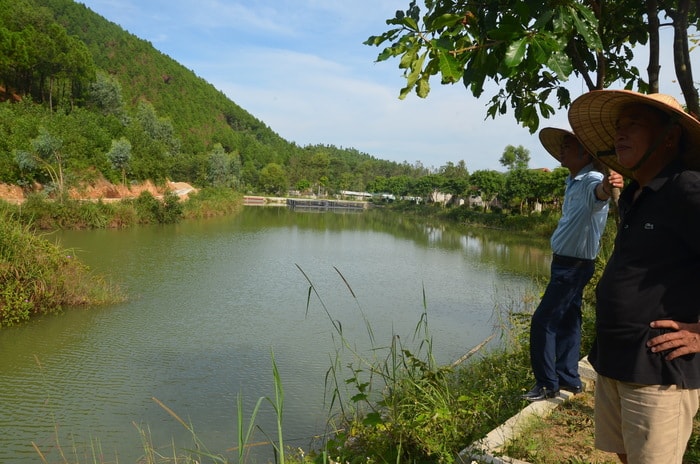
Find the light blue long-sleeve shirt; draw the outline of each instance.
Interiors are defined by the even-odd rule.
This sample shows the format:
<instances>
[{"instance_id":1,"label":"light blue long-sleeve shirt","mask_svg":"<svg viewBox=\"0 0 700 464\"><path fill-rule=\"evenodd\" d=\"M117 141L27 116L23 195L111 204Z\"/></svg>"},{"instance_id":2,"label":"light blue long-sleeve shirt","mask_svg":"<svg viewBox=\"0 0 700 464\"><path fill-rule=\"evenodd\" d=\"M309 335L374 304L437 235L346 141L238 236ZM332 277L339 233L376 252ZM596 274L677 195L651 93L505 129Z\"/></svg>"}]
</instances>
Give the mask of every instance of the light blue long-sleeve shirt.
<instances>
[{"instance_id":1,"label":"light blue long-sleeve shirt","mask_svg":"<svg viewBox=\"0 0 700 464\"><path fill-rule=\"evenodd\" d=\"M600 239L606 224L608 212L608 200L598 200L595 194L595 188L603 179L603 174L594 170L592 164L586 166L573 178L569 175L566 180L566 185L562 215L550 241L552 249L555 254L583 259L595 259L600 247Z\"/></svg>"}]
</instances>

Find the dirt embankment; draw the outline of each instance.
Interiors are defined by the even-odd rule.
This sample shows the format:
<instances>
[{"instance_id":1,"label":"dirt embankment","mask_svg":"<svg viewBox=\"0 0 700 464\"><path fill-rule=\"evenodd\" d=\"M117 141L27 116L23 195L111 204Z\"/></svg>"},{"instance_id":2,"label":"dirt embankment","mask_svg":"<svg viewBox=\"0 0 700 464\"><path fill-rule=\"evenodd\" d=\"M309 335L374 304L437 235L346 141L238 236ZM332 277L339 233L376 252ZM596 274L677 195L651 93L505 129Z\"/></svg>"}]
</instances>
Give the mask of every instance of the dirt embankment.
<instances>
[{"instance_id":1,"label":"dirt embankment","mask_svg":"<svg viewBox=\"0 0 700 464\"><path fill-rule=\"evenodd\" d=\"M189 194L197 191L191 185L183 182L168 182L163 186L157 186L149 181L135 185L116 185L104 180L98 180L88 185L70 189L69 194L70 198L80 200L99 201L118 201L123 199L136 198L144 191L148 191L155 197L162 197L166 191L172 191L182 199L186 199ZM18 204L23 202L26 198L27 194L20 186L0 183L0 200ZM41 187L37 186L36 191L40 191Z\"/></svg>"}]
</instances>

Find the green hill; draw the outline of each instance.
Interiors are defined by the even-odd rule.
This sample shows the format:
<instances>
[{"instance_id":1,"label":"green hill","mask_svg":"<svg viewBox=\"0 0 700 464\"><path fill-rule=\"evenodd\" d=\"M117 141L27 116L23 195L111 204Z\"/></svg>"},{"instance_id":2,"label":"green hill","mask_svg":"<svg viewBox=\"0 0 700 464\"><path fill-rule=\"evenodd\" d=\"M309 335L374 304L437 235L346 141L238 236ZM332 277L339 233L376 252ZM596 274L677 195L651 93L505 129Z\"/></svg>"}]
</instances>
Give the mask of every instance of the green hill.
<instances>
[{"instance_id":1,"label":"green hill","mask_svg":"<svg viewBox=\"0 0 700 464\"><path fill-rule=\"evenodd\" d=\"M84 5L71 0L0 0L0 170L0 182L27 185L37 182L59 188L101 175L115 182L172 179L189 182L199 186L224 185L248 191L280 193L288 189L365 190L378 178L424 175L423 169L378 159L356 150L321 145L302 147L285 140L210 84L145 41L98 15Z\"/></svg>"}]
</instances>

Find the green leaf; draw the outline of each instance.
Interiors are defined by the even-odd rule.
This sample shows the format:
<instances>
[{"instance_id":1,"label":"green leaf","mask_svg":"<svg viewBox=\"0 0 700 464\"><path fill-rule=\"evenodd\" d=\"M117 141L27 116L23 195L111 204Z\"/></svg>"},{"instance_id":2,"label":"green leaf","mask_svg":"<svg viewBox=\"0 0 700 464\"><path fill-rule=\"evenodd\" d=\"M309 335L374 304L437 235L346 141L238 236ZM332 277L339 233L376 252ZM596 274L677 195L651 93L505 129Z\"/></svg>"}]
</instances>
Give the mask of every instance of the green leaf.
<instances>
[{"instance_id":1,"label":"green leaf","mask_svg":"<svg viewBox=\"0 0 700 464\"><path fill-rule=\"evenodd\" d=\"M388 47L383 50L377 57L377 62L385 61L388 59L397 55L397 51L396 48L392 47Z\"/></svg>"},{"instance_id":2,"label":"green leaf","mask_svg":"<svg viewBox=\"0 0 700 464\"><path fill-rule=\"evenodd\" d=\"M555 112L553 107L545 102L546 101L541 101L539 104L539 110L542 115L545 119L549 118Z\"/></svg>"},{"instance_id":3,"label":"green leaf","mask_svg":"<svg viewBox=\"0 0 700 464\"><path fill-rule=\"evenodd\" d=\"M493 104L487 108L487 117L492 117L490 118L495 119L496 116L498 111L498 104Z\"/></svg>"},{"instance_id":4,"label":"green leaf","mask_svg":"<svg viewBox=\"0 0 700 464\"><path fill-rule=\"evenodd\" d=\"M571 102L571 98L569 90L564 87L558 87L556 94L558 103L560 108L569 106Z\"/></svg>"},{"instance_id":5,"label":"green leaf","mask_svg":"<svg viewBox=\"0 0 700 464\"><path fill-rule=\"evenodd\" d=\"M402 30L397 28L398 29L391 29L385 32L379 36L371 36L363 42L364 45L373 46L377 46L388 40L391 40Z\"/></svg>"},{"instance_id":6,"label":"green leaf","mask_svg":"<svg viewBox=\"0 0 700 464\"><path fill-rule=\"evenodd\" d=\"M440 29L444 27L448 27L453 26L461 22L465 15L449 14L444 14L439 16L433 20L429 27L431 30L435 30Z\"/></svg>"},{"instance_id":7,"label":"green leaf","mask_svg":"<svg viewBox=\"0 0 700 464\"><path fill-rule=\"evenodd\" d=\"M506 52L505 61L506 66L511 67L515 67L519 65L522 61L524 57L527 47L527 41L525 37L524 37L510 44Z\"/></svg>"},{"instance_id":8,"label":"green leaf","mask_svg":"<svg viewBox=\"0 0 700 464\"><path fill-rule=\"evenodd\" d=\"M416 94L421 98L426 98L430 92L429 75L427 74L423 74L417 83Z\"/></svg>"},{"instance_id":9,"label":"green leaf","mask_svg":"<svg viewBox=\"0 0 700 464\"><path fill-rule=\"evenodd\" d=\"M462 78L463 70L456 58L451 54L443 50L438 50L439 70L441 74L443 83L453 83Z\"/></svg>"},{"instance_id":10,"label":"green leaf","mask_svg":"<svg viewBox=\"0 0 700 464\"><path fill-rule=\"evenodd\" d=\"M380 414L376 412L370 412L372 413L368 413L362 421L363 424L369 426L374 426L382 424L383 422Z\"/></svg>"},{"instance_id":11,"label":"green leaf","mask_svg":"<svg viewBox=\"0 0 700 464\"><path fill-rule=\"evenodd\" d=\"M417 84L423 67L423 64L428 52L427 51L415 59L410 62L410 73L407 72L406 77L407 84L406 87L402 88L400 92L399 98L403 100ZM416 51L421 47L417 46ZM422 91L425 91L425 87L423 87ZM423 86L426 84L422 84Z\"/></svg>"},{"instance_id":12,"label":"green leaf","mask_svg":"<svg viewBox=\"0 0 700 464\"><path fill-rule=\"evenodd\" d=\"M569 24L571 20L571 13L569 9L564 7L558 7L558 14L554 17L552 22L553 26L553 33L560 34L564 33L570 29Z\"/></svg>"},{"instance_id":13,"label":"green leaf","mask_svg":"<svg viewBox=\"0 0 700 464\"><path fill-rule=\"evenodd\" d=\"M547 66L555 73L560 80L566 81L573 70L573 65L568 55L562 52L558 52L551 54L547 62Z\"/></svg>"},{"instance_id":14,"label":"green leaf","mask_svg":"<svg viewBox=\"0 0 700 464\"><path fill-rule=\"evenodd\" d=\"M524 31L522 24L519 19L511 15L504 15L493 29L488 31L488 36L496 40L509 41L521 36Z\"/></svg>"},{"instance_id":15,"label":"green leaf","mask_svg":"<svg viewBox=\"0 0 700 464\"><path fill-rule=\"evenodd\" d=\"M555 52L560 51L555 41L550 40L546 37L534 36L530 42L530 47L531 55L538 64L545 64L548 60L550 55Z\"/></svg>"},{"instance_id":16,"label":"green leaf","mask_svg":"<svg viewBox=\"0 0 700 464\"><path fill-rule=\"evenodd\" d=\"M531 105L526 105L528 106L523 107L520 115L519 120L522 126L529 129L530 133L534 133L537 129L539 125L539 117L535 107Z\"/></svg>"},{"instance_id":17,"label":"green leaf","mask_svg":"<svg viewBox=\"0 0 700 464\"><path fill-rule=\"evenodd\" d=\"M410 17L406 17L402 22L403 25L407 28L417 32L419 30L417 22L412 18Z\"/></svg>"},{"instance_id":18,"label":"green leaf","mask_svg":"<svg viewBox=\"0 0 700 464\"><path fill-rule=\"evenodd\" d=\"M399 65L399 69L413 69L414 64L418 57L418 52L420 49L420 43L415 42L404 54L401 58Z\"/></svg>"},{"instance_id":19,"label":"green leaf","mask_svg":"<svg viewBox=\"0 0 700 464\"><path fill-rule=\"evenodd\" d=\"M585 19L588 22L593 26L598 27L598 21L593 11L589 7L582 3L578 3L574 2L573 6Z\"/></svg>"},{"instance_id":20,"label":"green leaf","mask_svg":"<svg viewBox=\"0 0 700 464\"><path fill-rule=\"evenodd\" d=\"M578 15L574 13L572 17L576 30L584 39L588 45L590 47L594 49L602 49L602 43L598 35L597 26L597 20L593 17L591 22L589 19L583 12L588 9L584 7L579 7L578 10L583 15L586 20L585 24Z\"/></svg>"},{"instance_id":21,"label":"green leaf","mask_svg":"<svg viewBox=\"0 0 700 464\"><path fill-rule=\"evenodd\" d=\"M486 79L486 75L482 66L475 66L470 64L465 68L462 80L466 88L472 92L475 97L479 98L483 92L484 88L484 83Z\"/></svg>"},{"instance_id":22,"label":"green leaf","mask_svg":"<svg viewBox=\"0 0 700 464\"><path fill-rule=\"evenodd\" d=\"M412 87L416 84L419 77L421 73L424 60L427 54L427 52L411 62L411 72L407 74L406 78L407 80L407 84Z\"/></svg>"},{"instance_id":23,"label":"green leaf","mask_svg":"<svg viewBox=\"0 0 700 464\"><path fill-rule=\"evenodd\" d=\"M554 10L546 10L535 22L530 29L535 30L541 30L545 28L545 27L550 21L554 15Z\"/></svg>"},{"instance_id":24,"label":"green leaf","mask_svg":"<svg viewBox=\"0 0 700 464\"><path fill-rule=\"evenodd\" d=\"M416 84L412 85L408 85L404 87L400 90L399 97L400 101L401 100L405 99L407 95L408 95L415 85Z\"/></svg>"}]
</instances>

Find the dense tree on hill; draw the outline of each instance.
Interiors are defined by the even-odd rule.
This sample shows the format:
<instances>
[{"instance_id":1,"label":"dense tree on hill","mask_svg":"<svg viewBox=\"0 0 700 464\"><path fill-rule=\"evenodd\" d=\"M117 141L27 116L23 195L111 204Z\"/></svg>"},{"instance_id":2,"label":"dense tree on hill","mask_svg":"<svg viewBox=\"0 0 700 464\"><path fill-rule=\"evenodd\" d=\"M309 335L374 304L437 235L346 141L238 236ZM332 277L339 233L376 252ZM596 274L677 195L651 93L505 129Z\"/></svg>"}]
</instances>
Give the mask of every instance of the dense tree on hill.
<instances>
[{"instance_id":1,"label":"dense tree on hill","mask_svg":"<svg viewBox=\"0 0 700 464\"><path fill-rule=\"evenodd\" d=\"M227 153L223 148L221 144L216 144L209 154L207 184L215 186L221 186L237 188L241 185L239 180L241 168L239 156L235 153Z\"/></svg>"},{"instance_id":2,"label":"dense tree on hill","mask_svg":"<svg viewBox=\"0 0 700 464\"><path fill-rule=\"evenodd\" d=\"M20 27L28 21L12 21L17 17L36 18L37 23L48 24L54 29L64 29L71 38L80 37L93 55L98 70L93 81L88 84L84 102L85 108L100 113L95 119L101 129L99 138L102 158L109 151L112 141L126 138L132 146L131 180L141 180L151 175L156 181L175 176L181 179L204 185L209 181L208 172L209 154L218 143L226 153L236 153L241 164L246 164L250 179L257 179L261 168L273 162L283 166L304 149L281 139L264 124L226 98L223 94L143 41L123 31L119 27L100 18L85 7L68 0L22 0L15 2L0 0L0 9L7 14L1 14L0 27ZM327 147L333 162L334 175L328 175L329 181L337 183L344 169L349 169L371 158L356 151ZM43 115L33 124L31 114L14 107L14 123L27 120L28 132L21 142L8 147L7 154L16 148L24 149L29 140L37 135L36 130ZM0 178L7 182L16 182L19 175L9 156L0 154L0 163L10 175ZM382 166L396 164L373 159L364 181L371 179ZM105 177L112 178L110 163L102 163L99 169ZM95 150L85 153L75 153L75 159L96 155ZM67 123L73 115L65 112L59 121ZM170 77L167 89L162 78L164 74ZM248 187L253 190L261 187L253 182ZM12 88L14 80L6 79L7 85ZM2 65L6 69L8 60L3 58ZM51 113L51 105L47 105L46 112ZM90 160L84 159L82 164L88 165Z\"/></svg>"},{"instance_id":3,"label":"dense tree on hill","mask_svg":"<svg viewBox=\"0 0 700 464\"><path fill-rule=\"evenodd\" d=\"M56 103L67 102L71 105L84 98L89 82L94 81L95 67L92 57L83 42L76 37L69 35L65 28L53 20L51 9L38 7L25 0L3 0L0 9L0 57L0 83L6 89L11 89L19 95L28 96L39 102L47 102L51 110Z\"/></svg>"},{"instance_id":4,"label":"dense tree on hill","mask_svg":"<svg viewBox=\"0 0 700 464\"><path fill-rule=\"evenodd\" d=\"M279 195L285 195L288 188L288 184L287 177L282 166L275 163L269 163L260 171L259 181L264 192L268 194Z\"/></svg>"},{"instance_id":5,"label":"dense tree on hill","mask_svg":"<svg viewBox=\"0 0 700 464\"><path fill-rule=\"evenodd\" d=\"M121 180L123 185L126 185L126 174L129 169L132 151L131 143L124 137L117 140L113 140L110 150L107 155L113 167L121 173Z\"/></svg>"},{"instance_id":6,"label":"dense tree on hill","mask_svg":"<svg viewBox=\"0 0 700 464\"><path fill-rule=\"evenodd\" d=\"M125 110L121 86L117 80L112 76L110 76L103 72L98 72L96 76L96 80L89 85L88 92L88 106L96 109L104 115L113 115L123 120L125 124L129 122L125 119Z\"/></svg>"},{"instance_id":7,"label":"dense tree on hill","mask_svg":"<svg viewBox=\"0 0 700 464\"><path fill-rule=\"evenodd\" d=\"M49 133L45 128L41 128L37 137L31 140L31 150L26 151L18 149L15 153L16 160L21 170L26 171L40 178L42 172L49 177L52 185L56 188L59 194L59 199L63 197L65 182L65 177L64 173L66 164L66 155L63 151L63 141L59 138Z\"/></svg>"}]
</instances>

